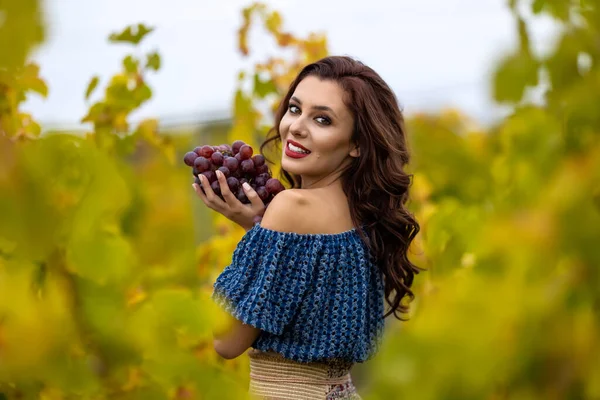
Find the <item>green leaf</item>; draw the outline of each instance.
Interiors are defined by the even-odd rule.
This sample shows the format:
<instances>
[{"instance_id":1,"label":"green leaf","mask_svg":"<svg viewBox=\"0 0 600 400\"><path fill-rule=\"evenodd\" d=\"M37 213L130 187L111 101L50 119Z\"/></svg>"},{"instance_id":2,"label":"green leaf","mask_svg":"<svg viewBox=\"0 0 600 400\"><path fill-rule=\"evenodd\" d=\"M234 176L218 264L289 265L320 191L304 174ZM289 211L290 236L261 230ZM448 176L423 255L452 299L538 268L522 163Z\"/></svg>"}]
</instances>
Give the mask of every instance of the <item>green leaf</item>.
<instances>
[{"instance_id":1,"label":"green leaf","mask_svg":"<svg viewBox=\"0 0 600 400\"><path fill-rule=\"evenodd\" d=\"M136 73L138 71L139 61L132 56L133 55L128 55L128 56L124 58L123 63L124 68L127 73L132 74Z\"/></svg>"},{"instance_id":2,"label":"green leaf","mask_svg":"<svg viewBox=\"0 0 600 400\"><path fill-rule=\"evenodd\" d=\"M126 28L120 33L112 33L109 37L109 42L121 42L130 43L136 45L140 43L144 39L147 34L151 33L155 29L146 26L142 23L135 25L131 25Z\"/></svg>"},{"instance_id":3,"label":"green leaf","mask_svg":"<svg viewBox=\"0 0 600 400\"><path fill-rule=\"evenodd\" d=\"M534 0L531 7L533 13L537 15L538 14L540 14L543 10L544 9L546 0Z\"/></svg>"},{"instance_id":4,"label":"green leaf","mask_svg":"<svg viewBox=\"0 0 600 400\"><path fill-rule=\"evenodd\" d=\"M524 51L529 52L530 50L530 42L526 24L524 20L523 19L519 17L517 21L518 30L519 36L519 41L521 50Z\"/></svg>"},{"instance_id":5,"label":"green leaf","mask_svg":"<svg viewBox=\"0 0 600 400\"><path fill-rule=\"evenodd\" d=\"M128 242L119 235L99 230L91 234L74 236L68 246L67 257L70 270L83 278L88 279L98 284L108 284L121 283L126 279L133 266L134 260L134 255Z\"/></svg>"},{"instance_id":6,"label":"green leaf","mask_svg":"<svg viewBox=\"0 0 600 400\"><path fill-rule=\"evenodd\" d=\"M90 81L86 89L85 95L85 99L88 100L91 95L98 85L100 80L98 76L94 76Z\"/></svg>"},{"instance_id":7,"label":"green leaf","mask_svg":"<svg viewBox=\"0 0 600 400\"><path fill-rule=\"evenodd\" d=\"M132 93L133 96L136 102L138 107L152 97L152 91L150 87L144 83L136 88Z\"/></svg>"},{"instance_id":8,"label":"green leaf","mask_svg":"<svg viewBox=\"0 0 600 400\"><path fill-rule=\"evenodd\" d=\"M43 97L46 98L48 94L48 88L44 80L37 78L30 80L28 89L33 91L37 93Z\"/></svg>"},{"instance_id":9,"label":"green leaf","mask_svg":"<svg viewBox=\"0 0 600 400\"><path fill-rule=\"evenodd\" d=\"M555 47L554 54L546 60L546 67L549 74L553 90L568 88L581 78L578 68L578 57L580 53L585 50L582 43L581 37L575 34L567 33L561 39Z\"/></svg>"},{"instance_id":10,"label":"green leaf","mask_svg":"<svg viewBox=\"0 0 600 400\"><path fill-rule=\"evenodd\" d=\"M551 15L557 19L564 22L568 21L570 16L571 10L571 6L572 8L574 2L567 0L562 0L558 1L554 1L548 2L547 1L545 9L548 10Z\"/></svg>"},{"instance_id":11,"label":"green leaf","mask_svg":"<svg viewBox=\"0 0 600 400\"><path fill-rule=\"evenodd\" d=\"M146 66L147 69L151 69L155 71L159 70L161 66L161 58L158 52L152 52L147 55L147 59Z\"/></svg>"},{"instance_id":12,"label":"green leaf","mask_svg":"<svg viewBox=\"0 0 600 400\"><path fill-rule=\"evenodd\" d=\"M152 301L153 305L165 327L182 332L191 336L191 340L195 339L208 338L211 333L211 326L207 322L208 318L203 311L203 304L196 298L192 294L190 290L186 289L162 289L154 294Z\"/></svg>"},{"instance_id":13,"label":"green leaf","mask_svg":"<svg viewBox=\"0 0 600 400\"><path fill-rule=\"evenodd\" d=\"M0 70L6 68L10 70L21 68L25 64L30 53L36 46L43 42L45 34L44 18L43 8L40 1L27 0L0 1Z\"/></svg>"},{"instance_id":14,"label":"green leaf","mask_svg":"<svg viewBox=\"0 0 600 400\"><path fill-rule=\"evenodd\" d=\"M38 65L34 63L28 63L23 70L19 79L19 85L21 90L26 91L30 90L35 92L39 94L43 97L47 97L48 92L48 88L44 80L39 77L39 71L40 69Z\"/></svg>"},{"instance_id":15,"label":"green leaf","mask_svg":"<svg viewBox=\"0 0 600 400\"><path fill-rule=\"evenodd\" d=\"M105 103L103 102L97 102L92 105L89 109L87 114L81 119L81 123L91 122L93 123L97 121L103 113L105 113L107 108Z\"/></svg>"},{"instance_id":16,"label":"green leaf","mask_svg":"<svg viewBox=\"0 0 600 400\"><path fill-rule=\"evenodd\" d=\"M523 96L525 89L529 86L535 86L538 82L538 61L527 52L520 51L515 54L509 56L499 63L494 75L493 84L493 88L494 98L499 102L510 102L514 103L520 101Z\"/></svg>"},{"instance_id":17,"label":"green leaf","mask_svg":"<svg viewBox=\"0 0 600 400\"><path fill-rule=\"evenodd\" d=\"M254 94L261 99L272 93L277 93L277 88L273 80L262 81L257 73L254 76Z\"/></svg>"}]
</instances>

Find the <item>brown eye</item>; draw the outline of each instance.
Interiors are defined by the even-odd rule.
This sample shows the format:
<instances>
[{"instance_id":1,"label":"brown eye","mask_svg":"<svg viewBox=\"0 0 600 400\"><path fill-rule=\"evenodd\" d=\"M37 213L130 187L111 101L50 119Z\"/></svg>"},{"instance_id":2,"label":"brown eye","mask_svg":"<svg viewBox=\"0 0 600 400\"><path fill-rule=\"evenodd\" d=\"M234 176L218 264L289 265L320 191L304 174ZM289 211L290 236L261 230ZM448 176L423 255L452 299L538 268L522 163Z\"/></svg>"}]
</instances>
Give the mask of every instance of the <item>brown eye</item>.
<instances>
[{"instance_id":1,"label":"brown eye","mask_svg":"<svg viewBox=\"0 0 600 400\"><path fill-rule=\"evenodd\" d=\"M320 116L314 119L320 124L325 125L329 125L331 124L331 120L327 117L323 116Z\"/></svg>"},{"instance_id":2,"label":"brown eye","mask_svg":"<svg viewBox=\"0 0 600 400\"><path fill-rule=\"evenodd\" d=\"M295 105L291 104L288 106L288 110L293 114L295 114L299 113L300 109Z\"/></svg>"}]
</instances>

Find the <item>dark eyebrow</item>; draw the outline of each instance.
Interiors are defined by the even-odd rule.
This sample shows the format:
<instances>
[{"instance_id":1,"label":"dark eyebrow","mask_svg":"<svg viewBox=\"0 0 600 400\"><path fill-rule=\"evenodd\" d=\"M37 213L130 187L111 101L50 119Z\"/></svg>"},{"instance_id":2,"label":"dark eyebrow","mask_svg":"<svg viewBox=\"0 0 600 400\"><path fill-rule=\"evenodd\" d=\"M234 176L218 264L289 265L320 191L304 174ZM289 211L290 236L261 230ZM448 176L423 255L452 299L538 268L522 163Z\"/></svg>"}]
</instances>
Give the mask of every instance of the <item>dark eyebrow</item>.
<instances>
[{"instance_id":1,"label":"dark eyebrow","mask_svg":"<svg viewBox=\"0 0 600 400\"><path fill-rule=\"evenodd\" d=\"M313 106L312 109L318 110L327 111L333 114L333 116L337 118L337 116L335 112L329 107L328 106L316 105L318 106ZM294 100L296 102L300 105L302 105L302 102L297 97L293 96L289 99L291 100Z\"/></svg>"}]
</instances>

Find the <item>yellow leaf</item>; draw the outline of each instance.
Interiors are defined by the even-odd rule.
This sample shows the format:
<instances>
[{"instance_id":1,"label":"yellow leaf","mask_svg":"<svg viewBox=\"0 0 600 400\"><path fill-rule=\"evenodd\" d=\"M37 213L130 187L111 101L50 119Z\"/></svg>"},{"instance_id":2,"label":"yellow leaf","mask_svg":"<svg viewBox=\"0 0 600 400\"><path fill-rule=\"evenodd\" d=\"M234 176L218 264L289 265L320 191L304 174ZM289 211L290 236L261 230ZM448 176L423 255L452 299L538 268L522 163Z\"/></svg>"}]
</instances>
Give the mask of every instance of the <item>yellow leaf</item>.
<instances>
[{"instance_id":1,"label":"yellow leaf","mask_svg":"<svg viewBox=\"0 0 600 400\"><path fill-rule=\"evenodd\" d=\"M127 118L128 114L125 112L120 112L115 115L115 116L113 120L113 125L116 131L119 132L123 133L128 131L129 124L128 126Z\"/></svg>"},{"instance_id":2,"label":"yellow leaf","mask_svg":"<svg viewBox=\"0 0 600 400\"><path fill-rule=\"evenodd\" d=\"M147 298L147 294L144 290L144 289L138 286L138 287L133 288L127 292L126 299L126 303L128 307L131 307L143 301Z\"/></svg>"},{"instance_id":3,"label":"yellow leaf","mask_svg":"<svg viewBox=\"0 0 600 400\"><path fill-rule=\"evenodd\" d=\"M273 11L267 18L265 22L265 25L267 29L268 30L274 35L275 35L280 31L282 23L282 19L280 14L276 11Z\"/></svg>"}]
</instances>

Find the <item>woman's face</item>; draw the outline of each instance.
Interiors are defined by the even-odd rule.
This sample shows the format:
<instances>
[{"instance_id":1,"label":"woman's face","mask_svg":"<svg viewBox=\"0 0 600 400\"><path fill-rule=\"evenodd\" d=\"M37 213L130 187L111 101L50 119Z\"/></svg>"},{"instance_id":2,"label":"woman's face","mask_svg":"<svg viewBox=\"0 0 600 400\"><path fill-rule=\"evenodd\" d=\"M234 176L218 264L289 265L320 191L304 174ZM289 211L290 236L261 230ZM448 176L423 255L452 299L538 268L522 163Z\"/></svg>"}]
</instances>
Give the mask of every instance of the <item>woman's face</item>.
<instances>
[{"instance_id":1,"label":"woman's face","mask_svg":"<svg viewBox=\"0 0 600 400\"><path fill-rule=\"evenodd\" d=\"M302 176L302 188L319 187L333 180L328 177L337 177L339 172L350 162L352 157L357 157L359 153L351 141L354 123L354 119L343 101L345 94L342 89L336 82L328 80L322 80L314 76L308 76L301 81L296 88L289 102L288 108L279 125L279 130L282 141L282 168L291 173ZM298 147L305 151L298 152Z\"/></svg>"}]
</instances>

